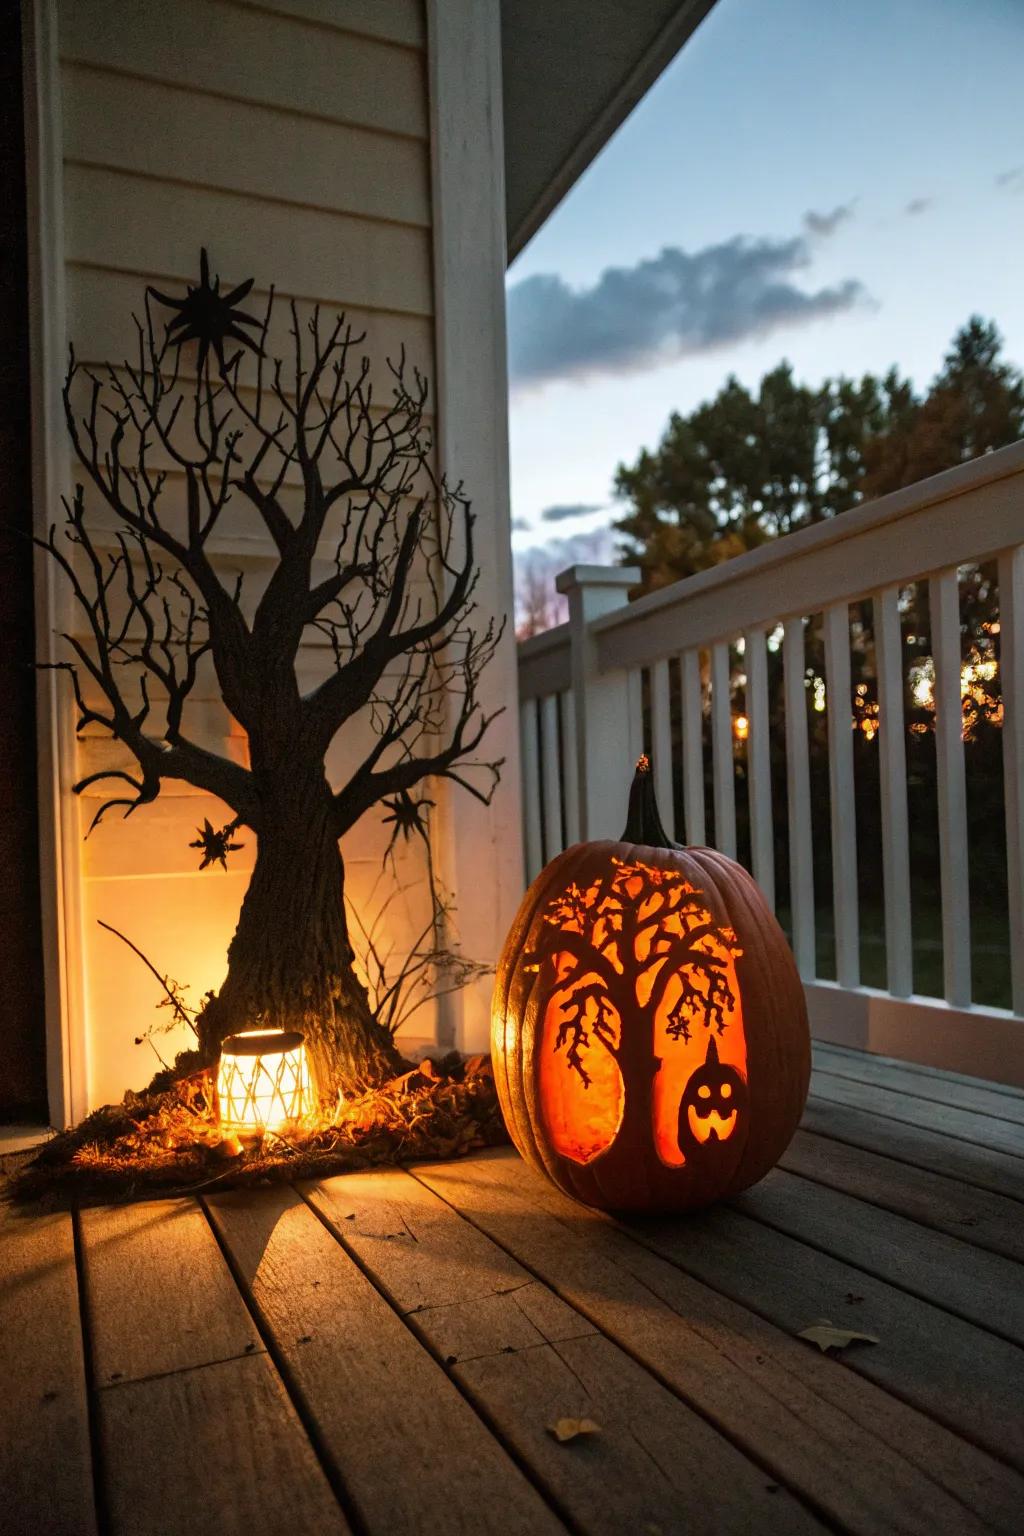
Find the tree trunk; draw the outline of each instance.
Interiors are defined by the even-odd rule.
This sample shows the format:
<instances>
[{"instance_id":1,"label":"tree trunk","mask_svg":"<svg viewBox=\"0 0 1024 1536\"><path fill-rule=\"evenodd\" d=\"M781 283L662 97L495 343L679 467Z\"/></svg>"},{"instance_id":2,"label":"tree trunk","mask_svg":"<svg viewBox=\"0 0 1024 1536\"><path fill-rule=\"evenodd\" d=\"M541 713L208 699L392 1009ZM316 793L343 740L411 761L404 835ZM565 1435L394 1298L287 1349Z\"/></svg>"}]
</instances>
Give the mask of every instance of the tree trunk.
<instances>
[{"instance_id":1,"label":"tree trunk","mask_svg":"<svg viewBox=\"0 0 1024 1536\"><path fill-rule=\"evenodd\" d=\"M365 989L354 972L343 898L344 869L338 841L332 829L329 789L322 778L302 792L301 769L280 794L266 797L253 874L228 953L228 974L218 994L211 998L199 1018L200 1047L207 1061L215 1060L225 1035L259 1027L301 1029L319 1093L330 1100L340 1092L382 1082L400 1070L401 1060L388 1031L373 1017Z\"/></svg>"},{"instance_id":2,"label":"tree trunk","mask_svg":"<svg viewBox=\"0 0 1024 1536\"><path fill-rule=\"evenodd\" d=\"M617 1058L625 1092L622 1120L614 1141L600 1159L600 1181L602 1192L612 1205L624 1210L630 1207L636 1186L638 1169L643 1163L642 1149L650 1145L653 1138L654 1079L661 1065L653 1053L653 1031L645 1012L636 1017L637 1007L633 981L627 977L622 983L623 993L614 999L622 1023Z\"/></svg>"}]
</instances>

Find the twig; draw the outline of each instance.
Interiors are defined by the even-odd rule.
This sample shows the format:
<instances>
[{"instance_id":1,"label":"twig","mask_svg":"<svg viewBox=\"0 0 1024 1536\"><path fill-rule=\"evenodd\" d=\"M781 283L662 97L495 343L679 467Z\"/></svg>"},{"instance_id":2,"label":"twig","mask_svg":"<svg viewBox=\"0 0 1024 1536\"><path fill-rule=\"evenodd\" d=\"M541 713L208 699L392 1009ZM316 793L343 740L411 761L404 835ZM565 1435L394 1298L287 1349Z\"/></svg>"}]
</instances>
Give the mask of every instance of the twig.
<instances>
[{"instance_id":1,"label":"twig","mask_svg":"<svg viewBox=\"0 0 1024 1536\"><path fill-rule=\"evenodd\" d=\"M160 974L148 957L129 939L112 925L97 918L98 924L118 938L140 958L160 984L169 1000L172 1010L179 1022L186 1023L198 1039L198 1032L194 1021L188 1009L182 1002L180 998L168 983L168 979Z\"/></svg>"}]
</instances>

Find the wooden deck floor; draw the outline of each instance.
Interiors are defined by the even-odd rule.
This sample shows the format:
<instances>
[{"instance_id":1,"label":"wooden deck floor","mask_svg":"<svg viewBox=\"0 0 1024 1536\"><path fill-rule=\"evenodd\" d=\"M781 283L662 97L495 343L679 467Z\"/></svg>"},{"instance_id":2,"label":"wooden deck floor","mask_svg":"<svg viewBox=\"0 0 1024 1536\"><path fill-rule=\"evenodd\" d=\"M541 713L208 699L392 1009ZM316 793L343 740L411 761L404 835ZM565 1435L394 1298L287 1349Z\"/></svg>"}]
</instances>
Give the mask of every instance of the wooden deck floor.
<instances>
[{"instance_id":1,"label":"wooden deck floor","mask_svg":"<svg viewBox=\"0 0 1024 1536\"><path fill-rule=\"evenodd\" d=\"M504 1150L462 1162L338 1178L317 1185L32 1217L0 1209L0 1530L7 1536L147 1536L463 1533L657 1533L1021 1532L1024 1501L1024 1093L822 1047L804 1125L778 1171L732 1204L694 1218L621 1223L571 1204ZM820 1319L878 1336L831 1358L795 1335ZM561 1418L591 1418L600 1432L559 1444L548 1428Z\"/></svg>"}]
</instances>

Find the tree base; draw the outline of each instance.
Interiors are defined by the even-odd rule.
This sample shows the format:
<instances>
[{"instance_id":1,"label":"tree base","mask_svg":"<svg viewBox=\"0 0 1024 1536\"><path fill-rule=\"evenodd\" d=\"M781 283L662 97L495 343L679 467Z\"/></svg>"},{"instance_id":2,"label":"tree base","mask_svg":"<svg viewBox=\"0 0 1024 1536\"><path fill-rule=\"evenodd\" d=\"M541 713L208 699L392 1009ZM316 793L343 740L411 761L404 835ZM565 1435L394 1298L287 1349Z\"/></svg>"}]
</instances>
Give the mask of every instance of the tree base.
<instances>
[{"instance_id":1,"label":"tree base","mask_svg":"<svg viewBox=\"0 0 1024 1536\"><path fill-rule=\"evenodd\" d=\"M101 1108L75 1128L53 1139L10 1182L14 1200L64 1206L81 1199L94 1201L143 1199L197 1189L240 1187L261 1182L319 1178L374 1166L461 1157L483 1147L508 1143L488 1057L465 1060L455 1053L436 1063L427 1060L376 1089L350 1099L333 1114L268 1135L243 1138L221 1129L215 1118L211 1074L206 1068L172 1084L165 1091L126 1095L121 1105Z\"/></svg>"},{"instance_id":2,"label":"tree base","mask_svg":"<svg viewBox=\"0 0 1024 1536\"><path fill-rule=\"evenodd\" d=\"M301 1031L320 1100L329 1105L389 1081L406 1066L389 1032L372 1015L364 989L351 972L318 987L316 996L294 997L268 1008L265 993L259 993L259 1007L248 988L235 982L231 974L218 994L211 995L197 1020L201 1059L213 1068L225 1037L256 1028L295 1029Z\"/></svg>"}]
</instances>

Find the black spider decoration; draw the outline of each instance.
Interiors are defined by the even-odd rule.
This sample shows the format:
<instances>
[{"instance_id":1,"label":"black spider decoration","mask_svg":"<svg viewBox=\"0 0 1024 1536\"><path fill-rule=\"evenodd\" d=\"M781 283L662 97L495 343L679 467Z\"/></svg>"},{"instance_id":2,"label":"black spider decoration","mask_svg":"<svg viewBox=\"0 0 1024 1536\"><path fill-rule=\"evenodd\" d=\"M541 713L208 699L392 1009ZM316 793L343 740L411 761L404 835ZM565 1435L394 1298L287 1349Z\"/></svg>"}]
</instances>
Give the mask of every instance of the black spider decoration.
<instances>
[{"instance_id":1,"label":"black spider decoration","mask_svg":"<svg viewBox=\"0 0 1024 1536\"><path fill-rule=\"evenodd\" d=\"M203 869L218 861L226 871L226 860L228 854L241 849L244 844L230 841L238 825L237 821L228 824L219 830L215 830L208 819L204 819L203 828L197 828L198 838L188 845L192 848L201 849L204 855L199 868Z\"/></svg>"},{"instance_id":2,"label":"black spider decoration","mask_svg":"<svg viewBox=\"0 0 1024 1536\"><path fill-rule=\"evenodd\" d=\"M383 799L382 804L392 813L382 818L384 824L393 823L392 834L385 856L391 854L400 833L407 842L414 832L427 840L427 830L425 814L428 807L433 807L435 802L426 798L413 800L408 791L403 789L392 799Z\"/></svg>"},{"instance_id":3,"label":"black spider decoration","mask_svg":"<svg viewBox=\"0 0 1024 1536\"><path fill-rule=\"evenodd\" d=\"M261 350L254 339L238 327L245 326L261 328L262 321L236 308L253 287L254 279L250 278L222 296L219 274L211 284L207 251L204 247L201 251L200 282L195 286L189 286L184 299L166 295L151 287L147 291L159 303L179 312L167 324L167 339L179 347L186 341L198 342L197 371L201 377L211 346L223 373L225 365L224 346L226 341L234 340L260 354Z\"/></svg>"}]
</instances>

